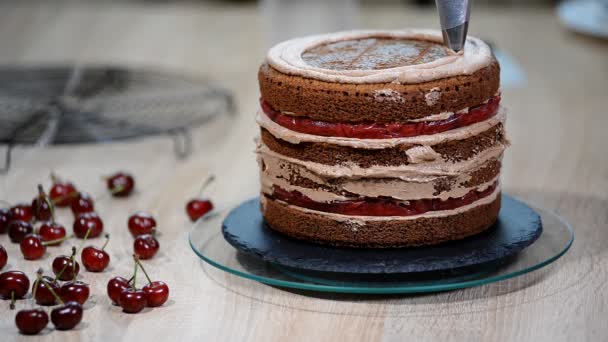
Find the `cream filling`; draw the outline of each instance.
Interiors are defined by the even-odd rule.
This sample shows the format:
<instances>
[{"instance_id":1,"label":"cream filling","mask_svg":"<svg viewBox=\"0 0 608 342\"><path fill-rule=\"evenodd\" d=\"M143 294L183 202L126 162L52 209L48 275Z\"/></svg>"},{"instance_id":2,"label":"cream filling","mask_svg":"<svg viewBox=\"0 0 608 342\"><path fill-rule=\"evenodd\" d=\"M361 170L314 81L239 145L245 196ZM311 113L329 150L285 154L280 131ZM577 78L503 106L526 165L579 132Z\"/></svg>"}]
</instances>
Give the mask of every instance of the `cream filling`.
<instances>
[{"instance_id":1,"label":"cream filling","mask_svg":"<svg viewBox=\"0 0 608 342\"><path fill-rule=\"evenodd\" d=\"M434 30L416 30L374 31L366 30L364 31L353 31L311 36L289 40L281 43L270 49L266 59L269 65L283 73L335 83L389 83L412 84L425 82L455 76L471 74L490 64L493 59L491 50L487 44L477 38L470 36L467 39L462 53L449 55L427 63L375 70L333 70L315 67L308 64L303 60L302 55L305 51L319 45L342 41L366 38L393 38L425 40L439 43L443 42L441 31Z\"/></svg>"},{"instance_id":2,"label":"cream filling","mask_svg":"<svg viewBox=\"0 0 608 342\"><path fill-rule=\"evenodd\" d=\"M339 190L355 194L361 197L375 197L386 196L400 200L410 200L436 198L443 200L462 197L472 190L483 191L498 180L498 176L486 183L471 187L466 187L462 185L471 179L471 173L486 165L484 164L469 173L463 173L449 182L453 185L450 190L436 194L435 183L436 177L432 177L419 181L405 181L397 179L349 179L332 186ZM257 160L261 165L265 165L264 169L260 171L260 182L268 194L272 194L272 187L276 185L288 191L298 191L318 202L325 202L352 199L318 188L310 188L293 185L290 179L294 174L321 186L329 184L322 178L310 173L303 167L282 161L275 163L265 159L260 155Z\"/></svg>"},{"instance_id":3,"label":"cream filling","mask_svg":"<svg viewBox=\"0 0 608 342\"><path fill-rule=\"evenodd\" d=\"M449 210L435 211L428 212L423 214L407 216L359 216L345 215L312 210L288 204L282 201L277 201L294 210L297 210L309 214L319 215L331 219L335 221L359 225L364 225L368 222L373 221L402 221L413 220L422 218L445 217L456 215L470 210L476 207L488 204L494 201L500 193L500 184L498 184L495 190L489 195L474 202L464 206ZM267 199L262 195L260 198L263 209L265 208Z\"/></svg>"},{"instance_id":4,"label":"cream filling","mask_svg":"<svg viewBox=\"0 0 608 342\"><path fill-rule=\"evenodd\" d=\"M431 183L411 183L401 182L401 184L396 184L392 181L390 186L379 183L369 182L361 182L355 186L355 190L360 190L352 192L363 197L376 197L385 196L404 201L437 198L443 201L452 198L459 198L464 196L474 190L480 192L485 190L494 184L500 178L497 176L491 181L472 187L464 187L456 184L453 188L438 195L434 195L434 185ZM275 185L287 191L297 191L316 202L326 202L352 200L354 197L346 197L321 189L314 189L293 185L284 179L273 178L262 175L261 180L262 188L262 192L272 196L273 192L273 186Z\"/></svg>"},{"instance_id":5,"label":"cream filling","mask_svg":"<svg viewBox=\"0 0 608 342\"><path fill-rule=\"evenodd\" d=\"M256 120L259 125L267 130L275 137L293 144L298 144L301 142L306 142L325 143L362 149L382 149L394 147L400 145L425 145L430 146L453 140L462 140L479 134L500 123L504 123L506 119L506 112L504 108L500 107L498 113L484 121L436 134L411 137L384 139L363 139L339 137L330 137L314 135L293 131L274 122L263 111L258 110Z\"/></svg>"},{"instance_id":6,"label":"cream filling","mask_svg":"<svg viewBox=\"0 0 608 342\"><path fill-rule=\"evenodd\" d=\"M377 165L368 168L364 168L354 164L329 165L296 159L281 155L271 150L259 140L256 152L264 157L264 161L270 163L276 163L284 161L304 167L309 171L321 177L332 178L350 177L355 178L395 178L412 182L423 182L441 176L457 176L475 169L489 160L493 158L499 158L502 154L506 146L501 143L480 152L471 158L455 163L441 159L422 164L415 164L392 166L381 166Z\"/></svg>"}]
</instances>

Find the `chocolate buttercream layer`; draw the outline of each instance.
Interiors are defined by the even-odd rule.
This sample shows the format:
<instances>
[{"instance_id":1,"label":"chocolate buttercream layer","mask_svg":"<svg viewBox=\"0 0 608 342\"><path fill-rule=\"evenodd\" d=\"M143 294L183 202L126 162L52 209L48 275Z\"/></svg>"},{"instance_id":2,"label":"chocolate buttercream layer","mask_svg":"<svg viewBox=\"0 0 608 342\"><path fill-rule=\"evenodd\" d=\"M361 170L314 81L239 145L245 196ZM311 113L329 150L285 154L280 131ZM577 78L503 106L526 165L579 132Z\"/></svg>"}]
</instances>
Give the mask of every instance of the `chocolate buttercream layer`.
<instances>
[{"instance_id":1,"label":"chocolate buttercream layer","mask_svg":"<svg viewBox=\"0 0 608 342\"><path fill-rule=\"evenodd\" d=\"M493 158L482 163L477 167L458 175L440 176L423 176L417 175L407 180L396 178L364 178L344 177L334 178L321 176L300 165L276 157L260 154L257 159L261 167L260 176L262 191L267 194L272 194L273 188L277 186L288 191L297 191L318 202L325 202L356 199L361 198L390 198L398 200L409 200L438 198L442 200L461 197L473 190L481 191L495 183L499 176L501 163L500 158Z\"/></svg>"}]
</instances>

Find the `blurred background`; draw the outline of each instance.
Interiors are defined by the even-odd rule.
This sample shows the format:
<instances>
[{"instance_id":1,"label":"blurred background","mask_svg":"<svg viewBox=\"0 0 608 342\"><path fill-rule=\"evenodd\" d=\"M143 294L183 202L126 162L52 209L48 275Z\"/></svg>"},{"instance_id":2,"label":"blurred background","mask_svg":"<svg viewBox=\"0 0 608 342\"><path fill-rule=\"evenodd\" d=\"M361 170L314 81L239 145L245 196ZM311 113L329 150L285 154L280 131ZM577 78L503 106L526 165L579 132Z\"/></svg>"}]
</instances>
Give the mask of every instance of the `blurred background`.
<instances>
[{"instance_id":1,"label":"blurred background","mask_svg":"<svg viewBox=\"0 0 608 342\"><path fill-rule=\"evenodd\" d=\"M237 175L252 174L238 191L255 194L257 189L253 139L257 132L254 117L258 104L257 69L269 47L282 40L307 34L349 29L440 28L434 1L426 0L261 0L257 1L81 0L0 1L0 168L4 167L3 185L17 180L25 165L43 165L43 172L63 167L55 162L57 153L65 155L84 148L99 160L114 158L130 168L150 172L140 151L153 151L156 164L167 168L222 169ZM505 159L505 185L564 187L567 180L554 179L546 184L529 184L519 176L543 166L559 153L559 145L575 124L566 113L575 111L580 116L596 116L604 110L608 73L608 0L551 1L547 0L476 0L473 5L469 33L490 42L502 66L503 103L509 108L509 131L513 145ZM548 117L556 118L552 130L544 133L548 141L529 146L519 144L537 128L543 126ZM73 157L70 168L87 168L91 160ZM116 141L130 144L129 148L109 146ZM57 147L49 154L37 152L49 146ZM225 158L239 150L238 158ZM101 148L91 143L105 143Z\"/></svg>"}]
</instances>

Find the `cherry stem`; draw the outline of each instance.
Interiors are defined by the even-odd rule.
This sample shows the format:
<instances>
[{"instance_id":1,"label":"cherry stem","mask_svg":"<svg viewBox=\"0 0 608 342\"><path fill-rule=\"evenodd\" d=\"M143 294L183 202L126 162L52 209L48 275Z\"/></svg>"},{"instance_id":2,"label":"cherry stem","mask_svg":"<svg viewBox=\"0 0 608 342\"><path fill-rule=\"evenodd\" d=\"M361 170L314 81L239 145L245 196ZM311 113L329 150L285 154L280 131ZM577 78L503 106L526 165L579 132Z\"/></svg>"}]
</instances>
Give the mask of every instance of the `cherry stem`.
<instances>
[{"instance_id":1,"label":"cherry stem","mask_svg":"<svg viewBox=\"0 0 608 342\"><path fill-rule=\"evenodd\" d=\"M133 254L135 255L133 256L136 263L141 269L143 272L149 283L150 284L152 284L151 278L149 276L147 272L141 263L137 255Z\"/></svg>"},{"instance_id":2,"label":"cherry stem","mask_svg":"<svg viewBox=\"0 0 608 342\"><path fill-rule=\"evenodd\" d=\"M106 240L101 249L103 251L104 251L106 247L109 242L110 235L108 233L106 234L105 235Z\"/></svg>"},{"instance_id":3,"label":"cherry stem","mask_svg":"<svg viewBox=\"0 0 608 342\"><path fill-rule=\"evenodd\" d=\"M134 269L134 273L132 278L133 280L133 282L131 286L132 289L136 289L136 279L138 267L138 263L136 262L135 261Z\"/></svg>"},{"instance_id":4,"label":"cherry stem","mask_svg":"<svg viewBox=\"0 0 608 342\"><path fill-rule=\"evenodd\" d=\"M9 308L10 306L10 310L14 310L15 308L15 291L11 291L11 302Z\"/></svg>"},{"instance_id":5,"label":"cherry stem","mask_svg":"<svg viewBox=\"0 0 608 342\"><path fill-rule=\"evenodd\" d=\"M81 246L81 248L83 247L87 240L90 234L90 233L92 230L93 229L89 228L86 233L82 242L80 246ZM74 246L73 248L75 248ZM75 255L75 252L74 253Z\"/></svg>"},{"instance_id":6,"label":"cherry stem","mask_svg":"<svg viewBox=\"0 0 608 342\"><path fill-rule=\"evenodd\" d=\"M38 193L39 191L38 199L38 203L37 208L35 208L37 215L40 211L41 201L46 202L49 207L49 209L51 213L51 222L55 224L55 210L53 201L48 197L43 188L41 184L39 184L38 187Z\"/></svg>"},{"instance_id":7,"label":"cherry stem","mask_svg":"<svg viewBox=\"0 0 608 342\"><path fill-rule=\"evenodd\" d=\"M75 257L77 250L75 246L73 246L72 249L72 253L71 257L73 273L73 280L77 279L76 278L76 264ZM87 236L90 230L90 228L87 232ZM86 235L85 238L86 240Z\"/></svg>"},{"instance_id":8,"label":"cherry stem","mask_svg":"<svg viewBox=\"0 0 608 342\"><path fill-rule=\"evenodd\" d=\"M56 282L62 275L67 268L68 266L68 264L65 264L61 270L57 275L56 273L55 280Z\"/></svg>"},{"instance_id":9,"label":"cherry stem","mask_svg":"<svg viewBox=\"0 0 608 342\"><path fill-rule=\"evenodd\" d=\"M47 245L51 245L57 243L62 242L68 239L71 236L67 236L67 235L63 237L58 239L46 241L42 242L42 245L47 246Z\"/></svg>"},{"instance_id":10,"label":"cherry stem","mask_svg":"<svg viewBox=\"0 0 608 342\"><path fill-rule=\"evenodd\" d=\"M199 196L202 195L202 194L207 187L215 180L215 176L214 175L210 175L205 181L202 185L199 191Z\"/></svg>"},{"instance_id":11,"label":"cherry stem","mask_svg":"<svg viewBox=\"0 0 608 342\"><path fill-rule=\"evenodd\" d=\"M113 195L122 191L126 188L124 185L118 185L120 186L116 186L110 189L110 193L113 194Z\"/></svg>"},{"instance_id":12,"label":"cherry stem","mask_svg":"<svg viewBox=\"0 0 608 342\"><path fill-rule=\"evenodd\" d=\"M38 280L42 282L47 288L55 298L57 301L63 305L65 304L63 301L57 294L50 285L49 283L44 280L40 274L38 274Z\"/></svg>"},{"instance_id":13,"label":"cherry stem","mask_svg":"<svg viewBox=\"0 0 608 342\"><path fill-rule=\"evenodd\" d=\"M79 192L77 191L73 191L65 195L59 197L54 200L50 200L54 203L59 202L65 200L69 198L75 198L79 196Z\"/></svg>"}]
</instances>

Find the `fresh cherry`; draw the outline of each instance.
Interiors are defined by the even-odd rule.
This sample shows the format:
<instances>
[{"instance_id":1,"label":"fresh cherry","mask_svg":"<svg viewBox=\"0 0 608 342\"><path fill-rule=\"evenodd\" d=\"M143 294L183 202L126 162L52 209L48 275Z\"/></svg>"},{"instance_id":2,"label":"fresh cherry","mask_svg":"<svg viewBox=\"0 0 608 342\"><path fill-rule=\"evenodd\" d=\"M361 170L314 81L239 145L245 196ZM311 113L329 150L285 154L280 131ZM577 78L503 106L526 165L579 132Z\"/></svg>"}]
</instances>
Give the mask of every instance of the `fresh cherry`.
<instances>
[{"instance_id":1,"label":"fresh cherry","mask_svg":"<svg viewBox=\"0 0 608 342\"><path fill-rule=\"evenodd\" d=\"M29 234L33 233L33 226L28 222L20 220L14 220L9 225L9 236L10 240L14 243L19 243Z\"/></svg>"},{"instance_id":2,"label":"fresh cherry","mask_svg":"<svg viewBox=\"0 0 608 342\"><path fill-rule=\"evenodd\" d=\"M147 305L150 307L156 307L161 306L167 301L169 294L169 288L167 284L161 281L156 281L144 286L142 289L146 295L147 299Z\"/></svg>"},{"instance_id":3,"label":"fresh cherry","mask_svg":"<svg viewBox=\"0 0 608 342\"><path fill-rule=\"evenodd\" d=\"M74 235L79 238L85 238L88 233L88 238L93 238L98 236L102 233L104 225L102 220L97 213L93 212L79 214L75 220L73 225Z\"/></svg>"},{"instance_id":4,"label":"fresh cherry","mask_svg":"<svg viewBox=\"0 0 608 342\"><path fill-rule=\"evenodd\" d=\"M142 290L146 295L147 302L147 306L152 307L156 307L161 306L167 301L169 294L169 288L167 284L161 281L152 281L148 274L143 265L139 260L138 256L134 254L134 260L136 264L144 273L149 283L143 287Z\"/></svg>"},{"instance_id":5,"label":"fresh cherry","mask_svg":"<svg viewBox=\"0 0 608 342\"><path fill-rule=\"evenodd\" d=\"M121 293L129 287L129 280L122 277L117 276L110 279L107 285L107 292L108 296L114 304L119 304L120 298Z\"/></svg>"},{"instance_id":6,"label":"fresh cherry","mask_svg":"<svg viewBox=\"0 0 608 342\"><path fill-rule=\"evenodd\" d=\"M51 311L51 320L57 330L69 330L73 328L81 322L83 314L83 309L82 305L77 302L70 301L56 308Z\"/></svg>"},{"instance_id":7,"label":"fresh cherry","mask_svg":"<svg viewBox=\"0 0 608 342\"><path fill-rule=\"evenodd\" d=\"M77 302L82 305L84 304L89 297L90 291L88 284L80 281L71 281L63 284L59 291L59 295L64 302L68 302L73 301Z\"/></svg>"},{"instance_id":8,"label":"fresh cherry","mask_svg":"<svg viewBox=\"0 0 608 342\"><path fill-rule=\"evenodd\" d=\"M9 210L7 209L0 209L0 234L3 234L8 232L9 223L11 222L11 215Z\"/></svg>"},{"instance_id":9,"label":"fresh cherry","mask_svg":"<svg viewBox=\"0 0 608 342\"><path fill-rule=\"evenodd\" d=\"M113 196L118 197L125 197L130 195L134 188L135 184L134 178L130 174L123 172L119 172L106 179L107 187L110 191Z\"/></svg>"},{"instance_id":10,"label":"fresh cherry","mask_svg":"<svg viewBox=\"0 0 608 342\"><path fill-rule=\"evenodd\" d=\"M5 248L1 245L0 246L0 269L1 269L7 264L8 256L8 255Z\"/></svg>"},{"instance_id":11,"label":"fresh cherry","mask_svg":"<svg viewBox=\"0 0 608 342\"><path fill-rule=\"evenodd\" d=\"M29 279L23 272L17 271L8 271L0 274L0 296L4 299L11 299L11 309L15 308L14 307L14 300L22 298L26 295L29 289L30 283Z\"/></svg>"},{"instance_id":12,"label":"fresh cherry","mask_svg":"<svg viewBox=\"0 0 608 342\"><path fill-rule=\"evenodd\" d=\"M46 250L46 246L43 244L42 239L39 235L33 234L28 234L20 243L20 248L23 255L26 260L36 260L41 258L44 254Z\"/></svg>"},{"instance_id":13,"label":"fresh cherry","mask_svg":"<svg viewBox=\"0 0 608 342\"><path fill-rule=\"evenodd\" d=\"M187 203L186 210L187 213L192 222L194 222L212 210L214 207L211 201L207 199L192 199Z\"/></svg>"},{"instance_id":14,"label":"fresh cherry","mask_svg":"<svg viewBox=\"0 0 608 342\"><path fill-rule=\"evenodd\" d=\"M58 240L44 241L40 235L34 234L28 234L20 243L20 248L23 255L26 260L35 260L39 259L43 256L46 251L46 246L52 244L66 240L66 236Z\"/></svg>"},{"instance_id":15,"label":"fresh cherry","mask_svg":"<svg viewBox=\"0 0 608 342\"><path fill-rule=\"evenodd\" d=\"M83 249L81 255L81 261L83 265L88 271L93 272L102 272L108 265L110 261L110 257L108 253L104 251L109 241L109 236L110 235L106 234L106 241L101 249L95 246L88 246Z\"/></svg>"},{"instance_id":16,"label":"fresh cherry","mask_svg":"<svg viewBox=\"0 0 608 342\"><path fill-rule=\"evenodd\" d=\"M60 181L54 175L50 175L53 181L53 184L50 190L49 195L51 199L57 207L65 207L69 206L74 200L77 197L78 193L75 187L72 183Z\"/></svg>"},{"instance_id":17,"label":"fresh cherry","mask_svg":"<svg viewBox=\"0 0 608 342\"><path fill-rule=\"evenodd\" d=\"M149 234L144 234L146 235L141 235L136 237L134 243L134 250L135 254L139 256L140 259L149 259L155 256L158 251L160 246L157 240L154 236Z\"/></svg>"},{"instance_id":18,"label":"fresh cherry","mask_svg":"<svg viewBox=\"0 0 608 342\"><path fill-rule=\"evenodd\" d=\"M73 214L76 216L83 213L94 212L94 202L92 198L88 193L80 192L72 201L70 205Z\"/></svg>"},{"instance_id":19,"label":"fresh cherry","mask_svg":"<svg viewBox=\"0 0 608 342\"><path fill-rule=\"evenodd\" d=\"M39 305L47 306L51 306L57 304L57 301L52 291L58 294L60 287L59 283L54 279L50 277L46 276L42 276L41 279L36 279L32 287L32 292L35 302Z\"/></svg>"},{"instance_id":20,"label":"fresh cherry","mask_svg":"<svg viewBox=\"0 0 608 342\"><path fill-rule=\"evenodd\" d=\"M143 290L129 287L122 292L119 299L119 303L123 310L123 312L130 313L137 313L141 311L147 305L147 301L146 294Z\"/></svg>"},{"instance_id":21,"label":"fresh cherry","mask_svg":"<svg viewBox=\"0 0 608 342\"><path fill-rule=\"evenodd\" d=\"M50 246L56 246L61 244L62 239L66 237L66 230L64 226L58 223L54 222L45 222L40 226L39 230L39 234L44 242L57 241L57 242L47 244Z\"/></svg>"},{"instance_id":22,"label":"fresh cherry","mask_svg":"<svg viewBox=\"0 0 608 342\"><path fill-rule=\"evenodd\" d=\"M18 312L15 318L15 323L20 332L25 335L33 335L37 334L45 328L48 324L49 318L46 312L41 309L37 308L33 309L22 310Z\"/></svg>"},{"instance_id":23,"label":"fresh cherry","mask_svg":"<svg viewBox=\"0 0 608 342\"><path fill-rule=\"evenodd\" d=\"M11 220L19 220L27 222L31 222L33 220L34 214L30 205L26 204L19 204L10 208L10 214Z\"/></svg>"},{"instance_id":24,"label":"fresh cherry","mask_svg":"<svg viewBox=\"0 0 608 342\"><path fill-rule=\"evenodd\" d=\"M199 198L194 198L189 201L186 206L186 212L192 222L194 222L209 212L214 209L213 203L209 199ZM207 187L215 180L215 177L212 175L205 180L198 194L202 194Z\"/></svg>"},{"instance_id":25,"label":"fresh cherry","mask_svg":"<svg viewBox=\"0 0 608 342\"><path fill-rule=\"evenodd\" d=\"M153 216L148 213L139 211L129 217L128 226L129 230L134 237L141 235L147 234L151 234L154 232L156 225L156 221Z\"/></svg>"},{"instance_id":26,"label":"fresh cherry","mask_svg":"<svg viewBox=\"0 0 608 342\"><path fill-rule=\"evenodd\" d=\"M53 272L59 280L67 281L70 280L75 279L79 272L80 268L79 263L75 259L76 248L73 247L71 256L62 255L55 258L52 264L52 268Z\"/></svg>"},{"instance_id":27,"label":"fresh cherry","mask_svg":"<svg viewBox=\"0 0 608 342\"><path fill-rule=\"evenodd\" d=\"M53 209L51 200L49 199L41 185L38 185L38 193L37 197L32 200L31 208L33 212L35 218L39 221L46 221L51 219L53 215Z\"/></svg>"}]
</instances>

